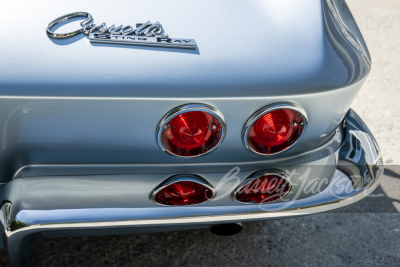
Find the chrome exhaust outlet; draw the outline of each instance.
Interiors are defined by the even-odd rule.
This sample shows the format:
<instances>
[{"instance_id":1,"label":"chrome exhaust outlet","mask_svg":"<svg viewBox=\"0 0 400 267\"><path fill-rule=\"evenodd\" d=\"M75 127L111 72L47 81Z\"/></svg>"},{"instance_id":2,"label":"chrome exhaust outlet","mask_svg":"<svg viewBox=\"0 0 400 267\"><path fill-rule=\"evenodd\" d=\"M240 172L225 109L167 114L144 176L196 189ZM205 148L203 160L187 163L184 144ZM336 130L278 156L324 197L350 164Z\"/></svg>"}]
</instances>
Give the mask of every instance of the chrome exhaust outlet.
<instances>
[{"instance_id":1,"label":"chrome exhaust outlet","mask_svg":"<svg viewBox=\"0 0 400 267\"><path fill-rule=\"evenodd\" d=\"M230 223L228 224L218 224L211 227L210 228L210 232L216 235L221 236L230 236L235 235L241 232L243 228L242 224L240 223Z\"/></svg>"}]
</instances>

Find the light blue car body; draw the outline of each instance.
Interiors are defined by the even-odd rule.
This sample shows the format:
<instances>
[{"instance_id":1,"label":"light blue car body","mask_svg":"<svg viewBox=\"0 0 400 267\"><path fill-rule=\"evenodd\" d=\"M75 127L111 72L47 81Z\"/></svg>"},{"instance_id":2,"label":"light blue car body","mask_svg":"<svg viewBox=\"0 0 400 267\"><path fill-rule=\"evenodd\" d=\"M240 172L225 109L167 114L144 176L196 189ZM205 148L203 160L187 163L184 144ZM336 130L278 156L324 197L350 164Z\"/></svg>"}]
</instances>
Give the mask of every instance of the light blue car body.
<instances>
[{"instance_id":1,"label":"light blue car body","mask_svg":"<svg viewBox=\"0 0 400 267\"><path fill-rule=\"evenodd\" d=\"M361 192L371 192L377 185L383 170L378 145L366 126L350 107L371 69L371 58L361 34L344 0L291 0L281 1L263 0L179 1L138 0L127 3L118 0L111 2L83 3L79 1L6 3L0 12L1 26L13 21L12 27L3 27L0 54L0 180L3 224L9 253L15 266L33 265L32 257L21 257L22 251L29 251L29 237L37 233L83 234L98 230L99 234L124 232L150 232L204 227L218 223L280 218L325 211L349 204L362 198ZM284 205L291 195L263 209L256 205L243 205L232 200L231 194L237 181L233 180L220 184L222 178L236 166L241 170L237 175L240 183L256 171L272 168L306 170L308 166L316 166L304 184L326 177L331 181L340 176L358 175L364 178L348 180L353 189L340 196L327 194L323 197L303 190L290 210L305 209L305 213L293 214ZM51 39L44 33L48 23L60 15L83 10L92 13L95 23L133 24L143 21L160 21L169 36L195 39L198 47L194 50L89 43L87 35L82 34L66 39ZM202 157L186 158L173 157L160 149L156 137L156 129L162 117L177 106L193 103L212 105L223 114L226 124L226 138L216 150ZM261 108L275 103L292 103L303 108L308 116L307 130L299 142L288 150L273 156L258 155L248 150L243 143L242 129L249 117ZM162 182L175 174L192 174L200 176L217 189L217 200L192 207L163 207L152 202L148 196ZM77 28L76 22L62 26L59 31ZM292 186L292 193L300 192L300 180ZM352 148L357 150L357 161L350 157ZM360 146L355 148L354 138L360 141Z\"/></svg>"}]
</instances>

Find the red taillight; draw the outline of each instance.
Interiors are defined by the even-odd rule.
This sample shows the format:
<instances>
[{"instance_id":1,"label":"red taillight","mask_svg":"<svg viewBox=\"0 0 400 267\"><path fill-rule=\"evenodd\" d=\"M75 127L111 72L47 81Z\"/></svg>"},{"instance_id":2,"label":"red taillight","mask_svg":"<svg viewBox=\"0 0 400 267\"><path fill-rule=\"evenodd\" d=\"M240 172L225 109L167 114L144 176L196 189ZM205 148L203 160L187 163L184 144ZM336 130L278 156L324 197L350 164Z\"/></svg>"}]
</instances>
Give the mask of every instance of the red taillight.
<instances>
[{"instance_id":1,"label":"red taillight","mask_svg":"<svg viewBox=\"0 0 400 267\"><path fill-rule=\"evenodd\" d=\"M262 174L257 174L253 176L256 178L251 178L242 186L234 193L234 199L240 202L245 203L265 203L275 201L282 198L287 195L290 190L291 186L289 182L280 175L271 173L267 173L263 172Z\"/></svg>"},{"instance_id":2,"label":"red taillight","mask_svg":"<svg viewBox=\"0 0 400 267\"><path fill-rule=\"evenodd\" d=\"M183 157L193 157L208 153L215 149L221 142L225 133L225 126L220 116L207 107L196 105L189 105L180 108L166 119L161 125L158 134L159 145L167 152L173 155Z\"/></svg>"},{"instance_id":3,"label":"red taillight","mask_svg":"<svg viewBox=\"0 0 400 267\"><path fill-rule=\"evenodd\" d=\"M154 191L152 197L153 202L164 205L191 205L200 204L210 200L215 196L215 192L213 188L197 179L191 179L179 178L171 180Z\"/></svg>"},{"instance_id":4,"label":"red taillight","mask_svg":"<svg viewBox=\"0 0 400 267\"><path fill-rule=\"evenodd\" d=\"M274 154L286 150L299 140L305 130L307 122L305 116L300 113L298 108L295 109L289 106L279 105L272 108L267 108L263 110L251 120L246 129L244 138L246 146L255 153L268 155L269 154Z\"/></svg>"}]
</instances>

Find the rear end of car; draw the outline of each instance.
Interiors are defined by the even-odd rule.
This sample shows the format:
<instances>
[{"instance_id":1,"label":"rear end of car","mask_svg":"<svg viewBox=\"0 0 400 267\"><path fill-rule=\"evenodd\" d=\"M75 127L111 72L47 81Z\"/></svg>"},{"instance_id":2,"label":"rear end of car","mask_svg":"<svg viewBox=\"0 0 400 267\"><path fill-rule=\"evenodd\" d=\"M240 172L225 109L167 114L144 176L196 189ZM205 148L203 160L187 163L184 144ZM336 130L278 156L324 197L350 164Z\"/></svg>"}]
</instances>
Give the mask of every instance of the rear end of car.
<instances>
[{"instance_id":1,"label":"rear end of car","mask_svg":"<svg viewBox=\"0 0 400 267\"><path fill-rule=\"evenodd\" d=\"M79 6L77 2L47 3L48 11L42 12L36 3L27 3L22 13L37 11L38 16L27 16L16 23L17 27L31 20L29 31L20 36L6 29L10 42L5 42L0 53L5 64L0 65L0 98L1 152L0 156L1 220L4 230L4 241L14 266L35 265L32 239L35 234L53 236L125 234L190 229L250 221L286 218L332 210L355 202L370 194L377 186L383 172L382 159L377 142L362 120L350 107L371 69L371 59L361 34L345 2L341 0L273 1L208 1L136 1L124 10L111 12L102 5ZM95 19L119 22L126 24L158 19L171 36L196 39L196 50L164 47L127 46L91 43L83 33L66 39L56 39L46 36L45 29L48 23L64 13L75 11L76 7L88 9ZM0 20L6 21L19 9L12 4Z\"/></svg>"}]
</instances>

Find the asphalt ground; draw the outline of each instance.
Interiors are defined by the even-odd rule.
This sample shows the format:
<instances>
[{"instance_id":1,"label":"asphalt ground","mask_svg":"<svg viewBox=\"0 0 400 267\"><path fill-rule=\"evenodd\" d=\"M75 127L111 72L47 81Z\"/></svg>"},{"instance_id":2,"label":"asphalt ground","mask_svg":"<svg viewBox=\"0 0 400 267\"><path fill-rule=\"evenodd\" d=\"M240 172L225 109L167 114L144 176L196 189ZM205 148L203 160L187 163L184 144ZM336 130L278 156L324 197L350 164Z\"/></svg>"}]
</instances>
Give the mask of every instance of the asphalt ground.
<instances>
[{"instance_id":1,"label":"asphalt ground","mask_svg":"<svg viewBox=\"0 0 400 267\"><path fill-rule=\"evenodd\" d=\"M400 266L400 165L400 143L397 139L400 135L400 120L396 119L400 111L400 62L400 0L347 0L368 45L372 56L373 68L367 81L352 106L361 116L370 128L380 145L386 166L385 174L380 185L372 195L355 204L330 212L315 215L283 220L243 223L244 229L239 235L228 237L221 237L213 235L206 229L186 231L135 235L89 237L43 238L43 252L38 266L329 266ZM5 250L0 251L0 266L10 266Z\"/></svg>"}]
</instances>

